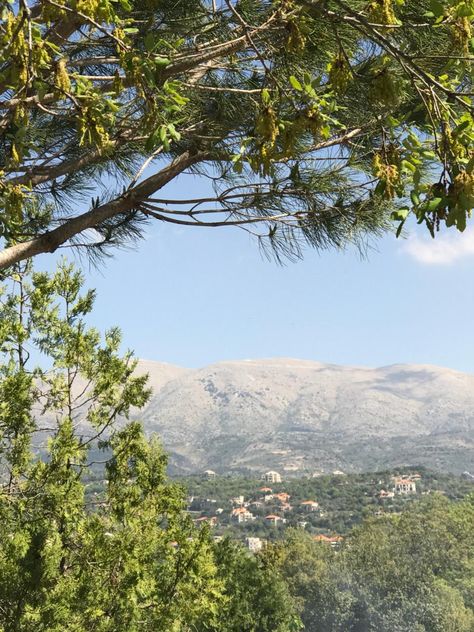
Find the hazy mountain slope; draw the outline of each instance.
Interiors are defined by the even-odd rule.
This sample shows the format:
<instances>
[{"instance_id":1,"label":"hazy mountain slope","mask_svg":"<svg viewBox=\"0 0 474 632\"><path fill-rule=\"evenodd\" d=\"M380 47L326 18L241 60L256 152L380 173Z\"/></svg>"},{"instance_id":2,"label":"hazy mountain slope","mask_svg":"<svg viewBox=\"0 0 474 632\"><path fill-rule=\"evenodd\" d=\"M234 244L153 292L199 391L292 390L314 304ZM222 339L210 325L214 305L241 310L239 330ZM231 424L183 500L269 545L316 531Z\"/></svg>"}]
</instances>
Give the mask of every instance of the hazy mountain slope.
<instances>
[{"instance_id":1,"label":"hazy mountain slope","mask_svg":"<svg viewBox=\"0 0 474 632\"><path fill-rule=\"evenodd\" d=\"M195 370L189 370L149 361L140 363L141 370L148 370L155 395L141 415L148 431L159 433L172 456L172 464L181 470L191 471L209 467L221 471L244 468L261 470L272 467L287 471L308 472L339 469L346 471L417 463L454 471L471 468L474 452L474 376L433 366L397 365L375 369L331 365L288 359L224 362Z\"/></svg>"}]
</instances>

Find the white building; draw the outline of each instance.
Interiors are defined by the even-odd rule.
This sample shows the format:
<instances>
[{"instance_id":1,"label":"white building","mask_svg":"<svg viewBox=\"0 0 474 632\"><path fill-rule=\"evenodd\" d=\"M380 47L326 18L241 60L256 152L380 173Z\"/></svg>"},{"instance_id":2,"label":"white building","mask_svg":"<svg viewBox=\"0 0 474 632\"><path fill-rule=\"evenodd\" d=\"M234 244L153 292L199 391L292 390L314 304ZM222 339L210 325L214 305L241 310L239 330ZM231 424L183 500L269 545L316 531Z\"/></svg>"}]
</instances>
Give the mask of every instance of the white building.
<instances>
[{"instance_id":1,"label":"white building","mask_svg":"<svg viewBox=\"0 0 474 632\"><path fill-rule=\"evenodd\" d=\"M274 514L270 514L270 515L265 516L265 521L268 523L274 525L272 526L276 526L280 523L284 520L279 516Z\"/></svg>"},{"instance_id":2,"label":"white building","mask_svg":"<svg viewBox=\"0 0 474 632\"><path fill-rule=\"evenodd\" d=\"M216 474L214 471L210 470L205 470L202 475L204 479L211 480L211 479L215 479L216 475Z\"/></svg>"},{"instance_id":3,"label":"white building","mask_svg":"<svg viewBox=\"0 0 474 632\"><path fill-rule=\"evenodd\" d=\"M405 478L396 478L395 481L395 493L401 495L416 494L416 484L413 480Z\"/></svg>"},{"instance_id":4,"label":"white building","mask_svg":"<svg viewBox=\"0 0 474 632\"><path fill-rule=\"evenodd\" d=\"M264 542L261 538L257 537L247 537L245 541L246 543L246 547L252 552L257 552L261 550L263 548Z\"/></svg>"},{"instance_id":5,"label":"white building","mask_svg":"<svg viewBox=\"0 0 474 632\"><path fill-rule=\"evenodd\" d=\"M254 515L244 507L238 507L240 508L233 509L231 513L231 520L240 524L253 521L256 519Z\"/></svg>"},{"instance_id":6,"label":"white building","mask_svg":"<svg viewBox=\"0 0 474 632\"><path fill-rule=\"evenodd\" d=\"M318 511L319 507L319 505L316 501L309 500L301 502L301 506L304 511L309 512L313 512Z\"/></svg>"},{"instance_id":7,"label":"white building","mask_svg":"<svg viewBox=\"0 0 474 632\"><path fill-rule=\"evenodd\" d=\"M281 476L278 472L274 471L269 471L262 475L262 479L269 483L278 483L282 482L282 480Z\"/></svg>"}]
</instances>

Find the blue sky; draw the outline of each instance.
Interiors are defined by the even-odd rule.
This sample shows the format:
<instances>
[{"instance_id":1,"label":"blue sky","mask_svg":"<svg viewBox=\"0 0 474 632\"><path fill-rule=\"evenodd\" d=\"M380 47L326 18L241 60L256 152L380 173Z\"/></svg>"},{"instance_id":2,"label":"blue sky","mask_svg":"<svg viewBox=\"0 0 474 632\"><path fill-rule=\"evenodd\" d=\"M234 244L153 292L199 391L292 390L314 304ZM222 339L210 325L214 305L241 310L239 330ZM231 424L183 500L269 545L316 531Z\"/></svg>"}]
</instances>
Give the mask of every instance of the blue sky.
<instances>
[{"instance_id":1,"label":"blue sky","mask_svg":"<svg viewBox=\"0 0 474 632\"><path fill-rule=\"evenodd\" d=\"M357 251L317 253L308 249L303 261L280 266L263 258L255 241L238 229L211 229L185 228L155 224L150 226L147 239L139 243L135 251L118 252L99 271L83 266L88 286L97 288L98 294L92 322L102 329L117 324L123 331L125 346L133 349L139 357L191 367L203 366L220 360L285 356L342 364L380 366L397 363L430 363L474 373L474 337L472 329L474 302L472 275L474 267L474 231L461 235L448 232L433 240L413 228L410 240L397 240L390 235L375 244L367 259L361 259ZM178 193L183 197L196 194L200 187L191 178ZM50 261L43 256L40 265L50 265ZM176 185L168 193L178 194Z\"/></svg>"}]
</instances>

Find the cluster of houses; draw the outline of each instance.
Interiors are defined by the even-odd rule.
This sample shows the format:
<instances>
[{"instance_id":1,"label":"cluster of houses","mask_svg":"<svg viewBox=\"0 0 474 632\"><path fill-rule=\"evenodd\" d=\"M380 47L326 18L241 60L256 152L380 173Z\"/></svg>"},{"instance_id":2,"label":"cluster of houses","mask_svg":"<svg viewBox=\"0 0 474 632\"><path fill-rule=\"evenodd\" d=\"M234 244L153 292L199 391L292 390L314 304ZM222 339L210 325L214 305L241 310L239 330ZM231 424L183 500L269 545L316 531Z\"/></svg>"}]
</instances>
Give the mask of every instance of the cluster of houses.
<instances>
[{"instance_id":1,"label":"cluster of houses","mask_svg":"<svg viewBox=\"0 0 474 632\"><path fill-rule=\"evenodd\" d=\"M218 517L223 514L224 522L237 525L249 523L259 520L272 527L276 527L287 524L288 520L287 516L291 512L295 512L298 518L302 513L315 513L321 515L319 503L313 499L299 501L295 504L290 503L290 494L283 491L276 492L266 484L282 483L282 476L277 471L269 471L262 475L262 480L265 484L259 489L253 498L247 499L242 495L237 496L229 499L230 511L217 506L217 501L213 499L200 499L194 506L213 515L200 517L195 519L196 524L208 523L211 527L218 525ZM245 541L248 549L253 552L260 550L266 541L258 537L247 537ZM335 547L341 541L341 536L315 536L315 540L328 543ZM206 470L202 476L207 480L212 480L217 475L211 470ZM309 522L302 519L296 522L298 527L305 528ZM193 506L194 498L189 498L190 506ZM267 507L271 510L267 513L264 511Z\"/></svg>"},{"instance_id":2,"label":"cluster of houses","mask_svg":"<svg viewBox=\"0 0 474 632\"><path fill-rule=\"evenodd\" d=\"M262 486L258 491L259 497L255 499L246 501L244 497L240 496L230 499L233 508L230 514L231 521L238 524L252 522L258 518L251 510L263 510L266 506L270 505L277 508L278 513L269 513L263 517L265 523L276 527L280 524L285 524L288 520L281 515L292 511L294 508L290 503L290 495L285 492L273 492L273 489L267 486ZM298 507L300 511L309 512L314 512L319 511L319 505L317 501L313 500L306 500L298 503ZM280 473L273 471L268 471L261 477L265 482L276 483L281 483L282 479Z\"/></svg>"},{"instance_id":3,"label":"cluster of houses","mask_svg":"<svg viewBox=\"0 0 474 632\"><path fill-rule=\"evenodd\" d=\"M316 499L310 499L291 501L290 494L284 491L275 491L269 485L282 483L282 476L276 471L269 471L262 475L262 485L252 497L247 500L242 494L229 499L229 504L226 508L218 506L216 499L190 498L189 510L204 512L208 514L194 519L196 524L208 523L211 527L233 524L238 525L244 525L258 521L259 526L266 525L276 528L290 523L304 529L308 524L309 518L305 518L305 514L313 514L319 518L325 516ZM396 496L408 496L417 494L416 484L422 478L419 473L402 476L393 476L387 489L379 489L375 497L380 501L392 499ZM340 543L343 536L318 534L313 536L313 540L337 547ZM247 548L253 552L257 552L264 546L266 541L259 537L248 536L245 540ZM206 470L202 476L207 480L212 480L217 476L213 470ZM375 515L383 515L383 511L379 510ZM379 485L387 485L380 480ZM312 518L309 523L314 523Z\"/></svg>"}]
</instances>

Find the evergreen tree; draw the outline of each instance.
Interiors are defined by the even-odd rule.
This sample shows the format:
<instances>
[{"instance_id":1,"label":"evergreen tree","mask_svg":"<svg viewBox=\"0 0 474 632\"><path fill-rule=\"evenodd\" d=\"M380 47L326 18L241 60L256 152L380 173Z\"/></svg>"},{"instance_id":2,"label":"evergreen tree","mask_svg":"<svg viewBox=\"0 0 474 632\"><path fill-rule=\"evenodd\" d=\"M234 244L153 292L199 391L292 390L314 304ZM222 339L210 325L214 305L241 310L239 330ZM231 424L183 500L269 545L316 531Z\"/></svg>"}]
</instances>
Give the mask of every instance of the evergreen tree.
<instances>
[{"instance_id":1,"label":"evergreen tree","mask_svg":"<svg viewBox=\"0 0 474 632\"><path fill-rule=\"evenodd\" d=\"M135 375L136 362L130 353L120 357L120 333L112 328L102 341L98 331L86 327L85 318L92 308L94 292L81 293L82 276L63 262L55 274L32 273L30 264L20 265L4 285L0 310L0 484L0 631L5 632L84 632L183 631L213 624L223 600L223 581L218 576L208 531L195 529L185 510L183 490L166 479L166 458L157 440L147 441L138 422L116 422L127 418L133 407L141 407L149 397L145 376ZM87 492L92 456L99 454L103 464L95 464L104 479L104 492L97 497ZM41 352L45 368L30 369L32 351Z\"/></svg>"},{"instance_id":2,"label":"evergreen tree","mask_svg":"<svg viewBox=\"0 0 474 632\"><path fill-rule=\"evenodd\" d=\"M273 547L257 555L253 555L234 542L226 539L216 547L216 561L218 569L218 575L223 582L224 592L227 598L220 610L218 618L212 627L199 628L199 632L206 630L214 632L296 632L303 627L297 611L296 604L278 567L274 562L272 553Z\"/></svg>"},{"instance_id":3,"label":"evergreen tree","mask_svg":"<svg viewBox=\"0 0 474 632\"><path fill-rule=\"evenodd\" d=\"M473 205L472 32L473 0L118 0L41 0L34 3L1 1L0 46L0 202L2 210L1 232L6 246L0 254L0 268L67 244L82 245L94 254L139 235L148 221L169 222L185 226L240 226L280 256L299 256L305 243L318 248L365 243L366 238L387 229L390 217L398 223L398 232L410 213L434 235L441 223L463 230ZM216 193L198 200L191 194L175 200L157 192L187 171L211 179Z\"/></svg>"}]
</instances>

